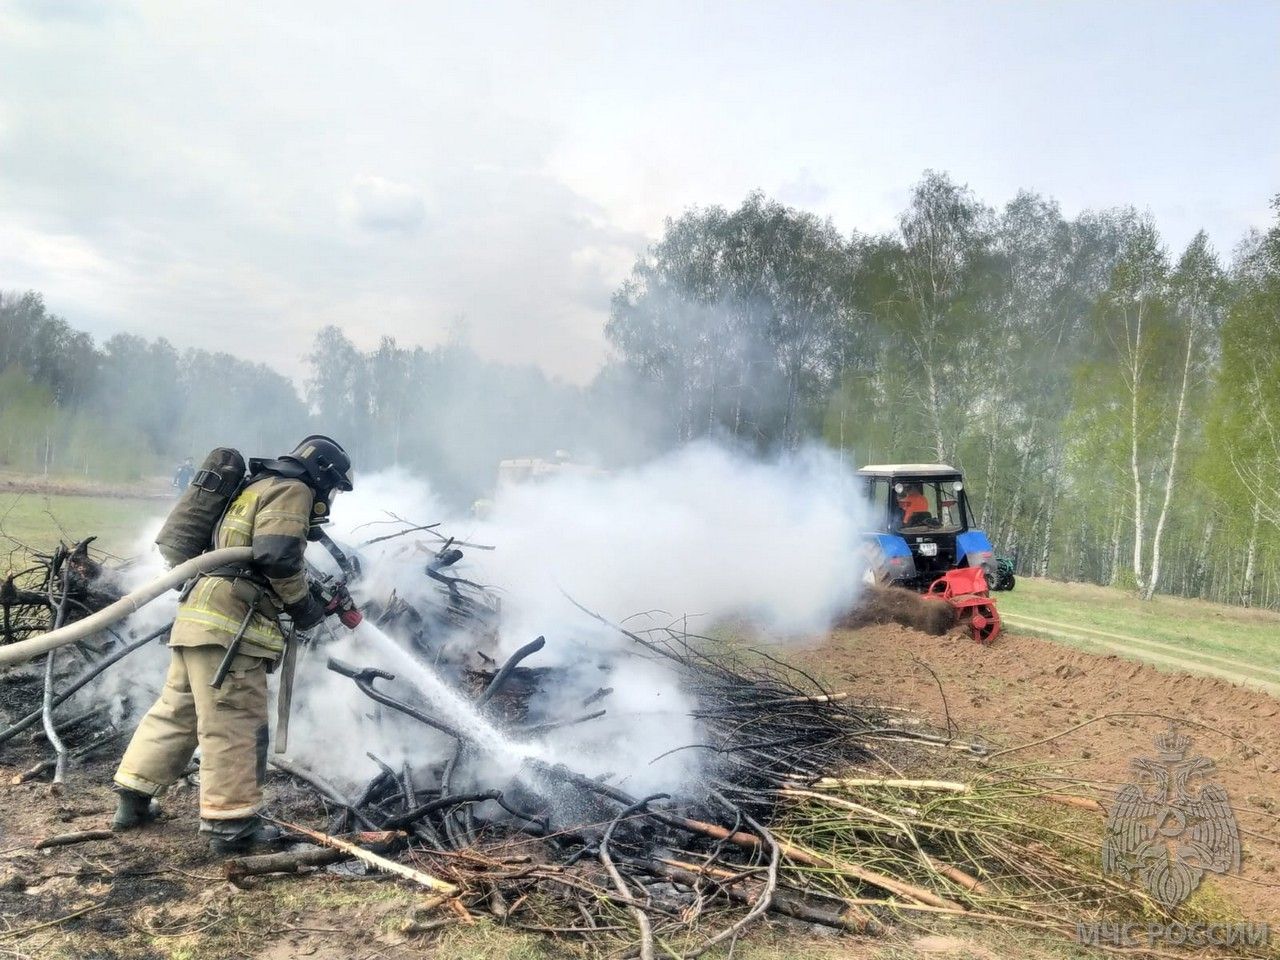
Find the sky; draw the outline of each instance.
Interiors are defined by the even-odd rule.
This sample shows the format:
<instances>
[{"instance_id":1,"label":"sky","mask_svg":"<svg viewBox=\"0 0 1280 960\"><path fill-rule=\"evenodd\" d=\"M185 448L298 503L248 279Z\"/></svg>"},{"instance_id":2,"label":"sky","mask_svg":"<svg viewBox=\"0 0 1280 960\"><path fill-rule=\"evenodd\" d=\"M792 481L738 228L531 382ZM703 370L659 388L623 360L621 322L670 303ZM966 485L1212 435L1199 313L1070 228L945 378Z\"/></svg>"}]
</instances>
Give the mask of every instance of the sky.
<instances>
[{"instance_id":1,"label":"sky","mask_svg":"<svg viewBox=\"0 0 1280 960\"><path fill-rule=\"evenodd\" d=\"M832 219L842 231L888 232L925 169L944 170L996 206L1026 187L1056 198L1066 214L1129 203L1152 214L1174 252L1203 227L1225 256L1249 228L1267 226L1280 178L1280 2L1154 2L655 2L229 2L0 0L0 290L40 290L50 308L100 340L123 331L262 360L296 377L316 329L332 322L365 348L386 335L422 347L461 337L491 360L534 364L573 383L588 380L608 355L603 330L612 293L668 218L693 205L736 205L753 188Z\"/></svg>"}]
</instances>

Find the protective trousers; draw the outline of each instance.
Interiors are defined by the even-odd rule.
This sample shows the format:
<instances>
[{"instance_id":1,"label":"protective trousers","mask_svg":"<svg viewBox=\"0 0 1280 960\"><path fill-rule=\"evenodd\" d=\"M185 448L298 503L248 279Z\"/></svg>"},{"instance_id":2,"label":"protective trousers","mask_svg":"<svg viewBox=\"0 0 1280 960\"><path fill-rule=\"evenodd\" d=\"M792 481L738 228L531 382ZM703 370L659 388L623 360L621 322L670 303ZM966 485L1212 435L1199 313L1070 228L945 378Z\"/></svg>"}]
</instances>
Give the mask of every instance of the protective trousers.
<instances>
[{"instance_id":1,"label":"protective trousers","mask_svg":"<svg viewBox=\"0 0 1280 960\"><path fill-rule=\"evenodd\" d=\"M113 778L120 786L157 797L184 772L197 746L200 750L200 816L208 821L251 817L260 810L268 744L266 661L260 658L237 654L220 690L208 686L227 650L217 645L172 647L170 667L161 695L140 722Z\"/></svg>"}]
</instances>

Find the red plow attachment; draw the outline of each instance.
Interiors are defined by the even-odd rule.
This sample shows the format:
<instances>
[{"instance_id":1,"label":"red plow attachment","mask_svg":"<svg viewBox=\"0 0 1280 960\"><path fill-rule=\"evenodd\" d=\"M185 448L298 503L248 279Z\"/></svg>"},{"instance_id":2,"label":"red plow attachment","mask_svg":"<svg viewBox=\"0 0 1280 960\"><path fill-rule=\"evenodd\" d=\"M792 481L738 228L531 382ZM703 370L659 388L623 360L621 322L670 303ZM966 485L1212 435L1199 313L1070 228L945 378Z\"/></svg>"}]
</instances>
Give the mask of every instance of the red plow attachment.
<instances>
[{"instance_id":1,"label":"red plow attachment","mask_svg":"<svg viewBox=\"0 0 1280 960\"><path fill-rule=\"evenodd\" d=\"M947 602L955 609L958 621L968 627L974 640L982 644L989 644L999 637L1001 622L994 600L990 597L986 580L982 569L978 567L964 567L948 571L932 583L924 595L928 598Z\"/></svg>"}]
</instances>

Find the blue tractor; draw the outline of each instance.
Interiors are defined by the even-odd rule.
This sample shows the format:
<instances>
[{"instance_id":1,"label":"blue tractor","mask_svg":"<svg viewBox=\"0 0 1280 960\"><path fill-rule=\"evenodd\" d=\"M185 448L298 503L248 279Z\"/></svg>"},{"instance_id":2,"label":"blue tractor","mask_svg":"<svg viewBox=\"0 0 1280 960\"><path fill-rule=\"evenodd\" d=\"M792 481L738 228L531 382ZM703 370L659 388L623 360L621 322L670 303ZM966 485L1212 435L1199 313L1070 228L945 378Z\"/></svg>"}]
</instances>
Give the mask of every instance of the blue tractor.
<instances>
[{"instance_id":1,"label":"blue tractor","mask_svg":"<svg viewBox=\"0 0 1280 960\"><path fill-rule=\"evenodd\" d=\"M976 640L989 644L999 633L1000 620L988 590L1013 588L1011 565L997 557L985 533L975 527L961 471L945 464L868 465L858 471L871 509L872 525L865 535L868 563L866 575L868 582L907 588L950 603L956 609L958 619L968 623Z\"/></svg>"},{"instance_id":2,"label":"blue tractor","mask_svg":"<svg viewBox=\"0 0 1280 960\"><path fill-rule=\"evenodd\" d=\"M945 572L964 567L980 567L990 585L999 578L998 564L991 544L983 531L976 529L960 470L944 464L869 465L857 471L872 509L872 526L866 535L870 561L868 580L925 591Z\"/></svg>"}]
</instances>

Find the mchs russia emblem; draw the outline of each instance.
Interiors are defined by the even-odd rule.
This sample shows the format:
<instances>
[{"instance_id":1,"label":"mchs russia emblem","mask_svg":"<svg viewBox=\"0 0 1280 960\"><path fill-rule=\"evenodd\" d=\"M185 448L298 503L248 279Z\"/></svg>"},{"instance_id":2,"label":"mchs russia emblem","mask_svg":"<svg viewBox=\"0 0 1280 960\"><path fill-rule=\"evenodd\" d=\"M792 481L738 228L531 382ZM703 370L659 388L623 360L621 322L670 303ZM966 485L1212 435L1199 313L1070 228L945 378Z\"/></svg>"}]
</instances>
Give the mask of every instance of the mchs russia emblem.
<instances>
[{"instance_id":1,"label":"mchs russia emblem","mask_svg":"<svg viewBox=\"0 0 1280 960\"><path fill-rule=\"evenodd\" d=\"M1102 866L1106 874L1129 877L1135 874L1147 891L1169 910L1181 903L1198 887L1206 872L1223 873L1240 868L1241 850L1238 827L1224 787L1204 780L1215 764L1206 757L1187 757L1192 740L1172 729L1154 738L1158 756L1135 758L1131 765L1139 774L1139 781L1119 788L1108 818L1102 852Z\"/></svg>"}]
</instances>

